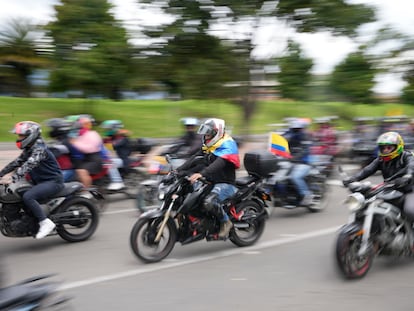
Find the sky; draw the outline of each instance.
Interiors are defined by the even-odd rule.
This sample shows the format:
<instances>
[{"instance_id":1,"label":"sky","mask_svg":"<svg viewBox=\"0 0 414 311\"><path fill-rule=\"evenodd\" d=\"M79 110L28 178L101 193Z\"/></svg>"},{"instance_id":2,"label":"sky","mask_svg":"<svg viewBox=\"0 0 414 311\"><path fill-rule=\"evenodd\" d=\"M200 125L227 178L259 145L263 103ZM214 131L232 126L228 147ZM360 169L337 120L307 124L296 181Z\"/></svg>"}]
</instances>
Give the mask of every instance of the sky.
<instances>
[{"instance_id":1,"label":"sky","mask_svg":"<svg viewBox=\"0 0 414 311\"><path fill-rule=\"evenodd\" d=\"M326 33L306 34L294 35L295 39L302 44L305 55L312 58L314 62L313 73L318 74L328 73L351 52L356 50L357 46L345 37L333 37ZM350 2L371 5L377 9L378 22L361 30L361 36L372 36L373 30L387 24L401 32L414 37L414 0L347 0ZM57 0L0 0L0 25L11 18L25 18L35 23L46 23L53 18L54 11L52 6L60 2ZM127 21L131 30L140 26L136 25L156 25L163 21L168 22L169 18L160 14L145 12L140 8L137 0L109 0L114 6L114 14L117 19ZM281 31L280 25L269 23L261 28L256 37L257 47L254 52L254 56L262 58L281 53L285 47L283 43L292 33L287 30ZM377 77L376 93L395 94L404 86L404 82L398 77L394 75L383 75Z\"/></svg>"}]
</instances>

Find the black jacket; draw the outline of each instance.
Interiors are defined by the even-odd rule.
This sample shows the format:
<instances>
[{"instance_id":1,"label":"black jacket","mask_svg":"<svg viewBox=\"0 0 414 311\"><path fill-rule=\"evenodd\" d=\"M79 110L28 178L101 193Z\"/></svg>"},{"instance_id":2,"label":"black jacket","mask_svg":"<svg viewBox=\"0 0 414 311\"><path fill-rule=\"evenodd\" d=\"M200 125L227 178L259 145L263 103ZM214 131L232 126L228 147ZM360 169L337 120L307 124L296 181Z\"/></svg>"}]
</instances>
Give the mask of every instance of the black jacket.
<instances>
[{"instance_id":1,"label":"black jacket","mask_svg":"<svg viewBox=\"0 0 414 311\"><path fill-rule=\"evenodd\" d=\"M369 164L365 167L358 173L351 178L352 180L359 181L364 179L372 175L379 170L382 174L383 178L386 179L392 177L400 177L406 174L414 174L414 157L412 153L407 151L403 151L401 155L391 160L387 161L383 161L381 157L376 158ZM410 185L402 189L405 191L411 191L412 186ZM394 176L397 174L399 176Z\"/></svg>"},{"instance_id":2,"label":"black jacket","mask_svg":"<svg viewBox=\"0 0 414 311\"><path fill-rule=\"evenodd\" d=\"M1 177L15 170L13 177L16 180L24 178L27 173L35 185L47 181L53 181L57 183L63 183L63 177L55 156L53 154L46 145L42 139L38 139L32 147L23 149L22 153L18 157L3 168L0 172L0 177Z\"/></svg>"}]
</instances>

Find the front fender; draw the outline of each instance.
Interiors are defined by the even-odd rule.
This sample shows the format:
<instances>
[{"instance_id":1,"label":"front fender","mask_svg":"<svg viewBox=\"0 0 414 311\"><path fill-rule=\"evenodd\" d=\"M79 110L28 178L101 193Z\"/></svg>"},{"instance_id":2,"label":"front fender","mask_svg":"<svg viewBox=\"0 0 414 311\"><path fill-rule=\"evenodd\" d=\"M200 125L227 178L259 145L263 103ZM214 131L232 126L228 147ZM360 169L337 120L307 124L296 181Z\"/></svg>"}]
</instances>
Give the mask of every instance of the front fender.
<instances>
[{"instance_id":1,"label":"front fender","mask_svg":"<svg viewBox=\"0 0 414 311\"><path fill-rule=\"evenodd\" d=\"M343 225L340 229L340 233L342 234L351 235L349 234L354 234L358 232L362 229L362 226L360 224L356 223L351 223Z\"/></svg>"},{"instance_id":2,"label":"front fender","mask_svg":"<svg viewBox=\"0 0 414 311\"><path fill-rule=\"evenodd\" d=\"M139 216L140 219L152 219L162 217L164 215L164 211L158 208L157 208L146 211Z\"/></svg>"}]
</instances>

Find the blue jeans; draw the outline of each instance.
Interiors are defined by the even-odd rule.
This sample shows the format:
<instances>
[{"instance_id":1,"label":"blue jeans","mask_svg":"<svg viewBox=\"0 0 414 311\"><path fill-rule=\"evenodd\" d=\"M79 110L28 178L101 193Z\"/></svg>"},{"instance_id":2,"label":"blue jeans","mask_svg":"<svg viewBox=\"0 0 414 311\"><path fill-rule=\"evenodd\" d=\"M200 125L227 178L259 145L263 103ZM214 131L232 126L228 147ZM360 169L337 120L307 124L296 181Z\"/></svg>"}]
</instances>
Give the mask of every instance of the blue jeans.
<instances>
[{"instance_id":1,"label":"blue jeans","mask_svg":"<svg viewBox=\"0 0 414 311\"><path fill-rule=\"evenodd\" d=\"M62 173L64 182L69 182L75 180L76 180L76 176L75 175L76 173L74 169L68 169L66 170L62 170Z\"/></svg>"},{"instance_id":2,"label":"blue jeans","mask_svg":"<svg viewBox=\"0 0 414 311\"><path fill-rule=\"evenodd\" d=\"M310 195L311 193L305 180L305 176L309 173L311 169L311 165L304 164L298 163L300 164L295 164L289 176L296 187L299 193L302 197L306 195Z\"/></svg>"},{"instance_id":3,"label":"blue jeans","mask_svg":"<svg viewBox=\"0 0 414 311\"><path fill-rule=\"evenodd\" d=\"M39 222L47 218L43 210L38 202L45 200L49 198L60 191L64 188L64 183L58 183L55 181L48 181L35 185L24 193L22 198L24 203L26 207L30 209Z\"/></svg>"},{"instance_id":4,"label":"blue jeans","mask_svg":"<svg viewBox=\"0 0 414 311\"><path fill-rule=\"evenodd\" d=\"M210 193L216 193L218 197L219 203L221 203L226 199L230 197L236 193L238 189L234 185L225 183L216 183ZM224 218L220 219L220 222L227 222L229 219L228 215L225 212L221 204L220 205L221 212Z\"/></svg>"}]
</instances>

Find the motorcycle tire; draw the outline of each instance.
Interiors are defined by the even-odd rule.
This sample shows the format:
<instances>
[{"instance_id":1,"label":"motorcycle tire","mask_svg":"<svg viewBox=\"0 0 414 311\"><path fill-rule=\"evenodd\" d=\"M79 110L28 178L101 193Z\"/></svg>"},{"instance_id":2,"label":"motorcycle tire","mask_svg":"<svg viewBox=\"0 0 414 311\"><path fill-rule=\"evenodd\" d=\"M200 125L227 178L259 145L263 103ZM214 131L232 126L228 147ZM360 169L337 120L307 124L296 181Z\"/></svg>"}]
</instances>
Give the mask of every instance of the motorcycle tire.
<instances>
[{"instance_id":1,"label":"motorcycle tire","mask_svg":"<svg viewBox=\"0 0 414 311\"><path fill-rule=\"evenodd\" d=\"M58 218L56 230L59 236L63 239L69 242L80 242L88 239L93 235L97 228L99 223L99 212L95 204L91 200L81 197L75 197L75 198L67 201L59 208L59 212L55 216Z\"/></svg>"},{"instance_id":2,"label":"motorcycle tire","mask_svg":"<svg viewBox=\"0 0 414 311\"><path fill-rule=\"evenodd\" d=\"M358 279L364 277L367 273L372 265L375 253L371 244L364 256L358 256L358 252L360 248L362 239L362 234L360 234L361 230L348 230L342 229L337 238L336 245L336 260L339 270L344 277L348 279ZM358 229L362 229L360 225Z\"/></svg>"},{"instance_id":3,"label":"motorcycle tire","mask_svg":"<svg viewBox=\"0 0 414 311\"><path fill-rule=\"evenodd\" d=\"M312 204L307 207L310 212L314 213L323 211L327 207L328 203L327 195L329 192L329 187L326 179L322 179L324 180L313 181L311 185L310 186L313 193L314 198L313 196Z\"/></svg>"},{"instance_id":4,"label":"motorcycle tire","mask_svg":"<svg viewBox=\"0 0 414 311\"><path fill-rule=\"evenodd\" d=\"M230 232L230 237L231 242L237 246L242 247L249 246L255 244L263 234L265 227L266 217L251 218L248 216L260 215L263 211L263 207L257 202L252 200L248 200L242 202L236 206L236 211L239 215L239 213L243 212L243 218L250 219L250 220L245 221L249 226L246 228L237 228L237 225L234 226Z\"/></svg>"},{"instance_id":5,"label":"motorcycle tire","mask_svg":"<svg viewBox=\"0 0 414 311\"><path fill-rule=\"evenodd\" d=\"M130 199L135 199L137 196L139 192L139 188L140 184L146 177L146 175L142 172L138 170L133 170L131 169L123 178L124 183L126 188L121 191L126 194L126 196Z\"/></svg>"},{"instance_id":6,"label":"motorcycle tire","mask_svg":"<svg viewBox=\"0 0 414 311\"><path fill-rule=\"evenodd\" d=\"M160 242L154 242L159 227L163 221L163 217L159 217L157 218L141 218L135 223L130 234L130 245L133 252L139 259L146 263L154 263L162 260L169 255L174 247L177 237L177 232L174 221L173 219L169 218L164 228Z\"/></svg>"}]
</instances>

